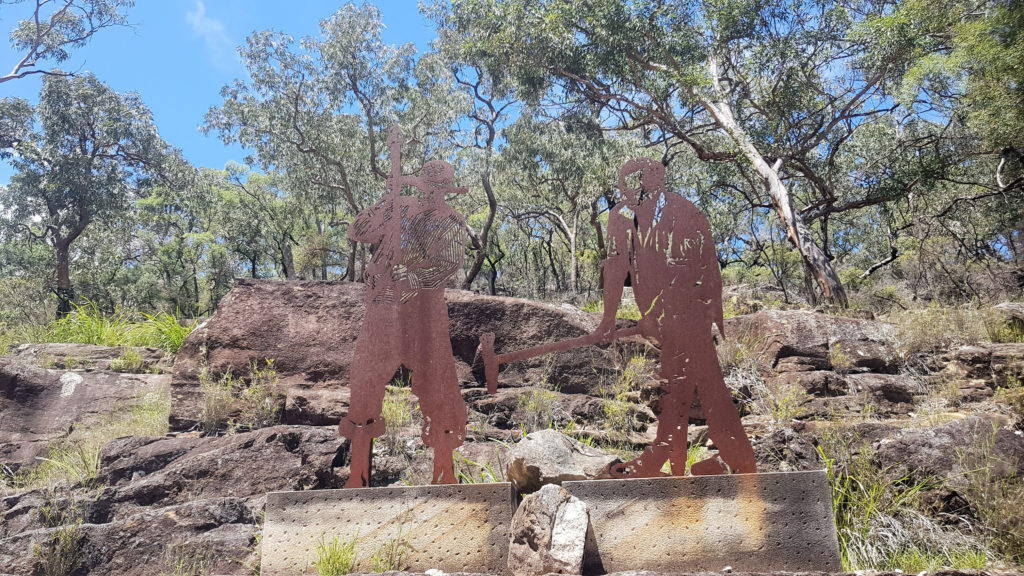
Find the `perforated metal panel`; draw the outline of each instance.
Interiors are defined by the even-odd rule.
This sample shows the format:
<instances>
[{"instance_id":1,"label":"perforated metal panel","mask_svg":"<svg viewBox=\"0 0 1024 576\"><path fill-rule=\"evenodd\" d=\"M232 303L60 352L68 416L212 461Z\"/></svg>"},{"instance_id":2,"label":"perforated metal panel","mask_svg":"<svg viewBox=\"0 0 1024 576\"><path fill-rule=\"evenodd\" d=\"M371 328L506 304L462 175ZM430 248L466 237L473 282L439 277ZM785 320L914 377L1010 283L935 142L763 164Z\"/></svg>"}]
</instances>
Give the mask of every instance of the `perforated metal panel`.
<instances>
[{"instance_id":1,"label":"perforated metal panel","mask_svg":"<svg viewBox=\"0 0 1024 576\"><path fill-rule=\"evenodd\" d=\"M661 572L719 571L729 565L736 572L799 571L841 571L837 537L832 514L829 484L824 471L805 472L569 482L562 486L589 506L591 523L584 560L584 574L600 574L631 570L649 570Z\"/></svg>"},{"instance_id":2,"label":"perforated metal panel","mask_svg":"<svg viewBox=\"0 0 1024 576\"><path fill-rule=\"evenodd\" d=\"M396 538L407 546L406 559L409 571L420 572L433 568L448 572L468 572L502 574L507 573L508 529L512 518L514 493L510 483L492 484L418 486L268 493L262 544L261 574L268 576L291 576L315 574L316 545L323 539L357 540L357 572L370 572L373 553Z\"/></svg>"}]
</instances>

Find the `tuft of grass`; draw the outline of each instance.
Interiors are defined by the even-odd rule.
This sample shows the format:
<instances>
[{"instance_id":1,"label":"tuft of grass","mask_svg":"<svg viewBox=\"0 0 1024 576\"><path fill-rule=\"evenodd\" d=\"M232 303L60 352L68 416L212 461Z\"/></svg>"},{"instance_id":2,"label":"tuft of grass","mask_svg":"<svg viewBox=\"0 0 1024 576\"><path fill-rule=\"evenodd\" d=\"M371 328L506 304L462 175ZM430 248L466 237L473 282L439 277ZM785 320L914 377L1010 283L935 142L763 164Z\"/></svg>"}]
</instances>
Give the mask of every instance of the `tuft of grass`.
<instances>
[{"instance_id":1,"label":"tuft of grass","mask_svg":"<svg viewBox=\"0 0 1024 576\"><path fill-rule=\"evenodd\" d=\"M250 367L248 381L241 393L242 406L241 421L244 426L251 429L273 426L280 423L282 412L281 399L279 393L279 378L272 359L267 359L261 369L258 362L253 362Z\"/></svg>"},{"instance_id":2,"label":"tuft of grass","mask_svg":"<svg viewBox=\"0 0 1024 576\"><path fill-rule=\"evenodd\" d=\"M208 367L204 367L199 377L201 396L201 405L199 427L204 434L210 435L215 434L225 427L234 408L234 400L233 391L239 384L229 370L217 378L213 377Z\"/></svg>"},{"instance_id":3,"label":"tuft of grass","mask_svg":"<svg viewBox=\"0 0 1024 576\"><path fill-rule=\"evenodd\" d=\"M410 549L409 544L399 531L397 536L389 540L379 548L371 557L371 564L372 572L379 573L391 571L405 571L408 567L407 554Z\"/></svg>"},{"instance_id":4,"label":"tuft of grass","mask_svg":"<svg viewBox=\"0 0 1024 576\"><path fill-rule=\"evenodd\" d=\"M280 421L282 413L282 400L279 393L279 378L272 359L266 359L261 367L259 362L255 361L250 365L248 378L235 377L230 369L218 377L214 377L208 367L204 367L199 377L202 402L199 423L200 430L207 435L217 434L222 431L248 430L277 425ZM236 412L240 415L237 419L230 419Z\"/></svg>"},{"instance_id":5,"label":"tuft of grass","mask_svg":"<svg viewBox=\"0 0 1024 576\"><path fill-rule=\"evenodd\" d=\"M140 353L132 347L126 347L118 358L110 362L109 367L111 371L137 374L142 373L147 371L147 367Z\"/></svg>"},{"instance_id":6,"label":"tuft of grass","mask_svg":"<svg viewBox=\"0 0 1024 576\"><path fill-rule=\"evenodd\" d=\"M846 374L850 372L854 365L852 357L841 348L839 343L835 342L829 349L829 360L834 372L841 374Z\"/></svg>"},{"instance_id":7,"label":"tuft of grass","mask_svg":"<svg viewBox=\"0 0 1024 576\"><path fill-rule=\"evenodd\" d=\"M73 311L65 317L50 324L47 328L46 341L51 342L67 342L98 345L119 346L128 344L128 336L133 325L121 312L108 317L101 312L93 302L82 306L76 305Z\"/></svg>"},{"instance_id":8,"label":"tuft of grass","mask_svg":"<svg viewBox=\"0 0 1024 576\"><path fill-rule=\"evenodd\" d=\"M518 410L525 414L522 424L526 432L554 427L558 420L558 415L561 410L557 392L541 387L537 387L519 397L517 405ZM546 381L542 381L541 386L546 385Z\"/></svg>"},{"instance_id":9,"label":"tuft of grass","mask_svg":"<svg viewBox=\"0 0 1024 576\"><path fill-rule=\"evenodd\" d=\"M970 535L945 526L921 511L921 496L927 491L941 487L941 483L932 478L916 478L912 472L900 472L873 464L869 445L852 433L842 430L837 425L825 429L819 440L818 450L825 464L831 487L832 503L844 570L898 570L919 572L939 565L958 569L975 567L979 561L987 561L986 549Z\"/></svg>"},{"instance_id":10,"label":"tuft of grass","mask_svg":"<svg viewBox=\"0 0 1024 576\"><path fill-rule=\"evenodd\" d=\"M339 576L351 573L355 565L356 559L356 538L344 542L337 538L328 541L323 535L315 550L316 560L312 563L319 576Z\"/></svg>"},{"instance_id":11,"label":"tuft of grass","mask_svg":"<svg viewBox=\"0 0 1024 576\"><path fill-rule=\"evenodd\" d=\"M46 576L68 576L81 566L84 535L79 522L59 527L53 530L47 542L42 545L34 545L33 554L35 561L35 573L40 573Z\"/></svg>"},{"instance_id":12,"label":"tuft of grass","mask_svg":"<svg viewBox=\"0 0 1024 576\"><path fill-rule=\"evenodd\" d=\"M164 569L159 576L205 576L213 565L215 558L214 550L208 545L198 545L186 543L180 543L168 547L165 551L163 561Z\"/></svg>"},{"instance_id":13,"label":"tuft of grass","mask_svg":"<svg viewBox=\"0 0 1024 576\"><path fill-rule=\"evenodd\" d=\"M606 392L602 407L604 418L603 427L608 433L610 438L616 441L625 441L637 425L635 404L632 398L632 394L645 381L653 377L656 363L641 353L631 357L619 378L613 382Z\"/></svg>"},{"instance_id":14,"label":"tuft of grass","mask_svg":"<svg viewBox=\"0 0 1024 576\"><path fill-rule=\"evenodd\" d=\"M1014 462L1007 462L1007 456L995 452L995 429L992 434L982 437L972 446L957 451L958 466L961 472L958 482L958 488L970 503L977 515L982 533L993 549L1007 559L1019 564L1024 563L1024 515L1008 512L1024 510L1024 479L1014 473L1003 471L1015 469Z\"/></svg>"},{"instance_id":15,"label":"tuft of grass","mask_svg":"<svg viewBox=\"0 0 1024 576\"><path fill-rule=\"evenodd\" d=\"M617 310L616 315L616 319L627 319L637 321L641 320L641 313L635 301L631 299L624 299ZM599 314L604 312L603 300L589 300L580 306L580 309L586 312Z\"/></svg>"},{"instance_id":16,"label":"tuft of grass","mask_svg":"<svg viewBox=\"0 0 1024 576\"><path fill-rule=\"evenodd\" d=\"M505 482L504 466L500 461L500 455L497 469L490 463L479 463L469 459L456 451L453 454L453 458L456 476L460 483L465 484L479 484Z\"/></svg>"},{"instance_id":17,"label":"tuft of grass","mask_svg":"<svg viewBox=\"0 0 1024 576\"><path fill-rule=\"evenodd\" d=\"M199 320L193 320L185 324L177 315L172 315L164 312L154 315L142 314L147 320L135 324L132 328L132 338L137 342L144 342L148 345L160 348L171 354L175 354L179 351L185 340L197 324Z\"/></svg>"},{"instance_id":18,"label":"tuft of grass","mask_svg":"<svg viewBox=\"0 0 1024 576\"><path fill-rule=\"evenodd\" d=\"M730 379L734 381L742 381L750 391L750 404L753 413L770 417L773 423L778 426L784 426L788 424L802 413L804 404L810 399L810 395L797 383L782 383L777 379L765 379L755 372L735 370L730 375Z\"/></svg>"},{"instance_id":19,"label":"tuft of grass","mask_svg":"<svg viewBox=\"0 0 1024 576\"><path fill-rule=\"evenodd\" d=\"M41 334L36 334L31 341L48 342L65 342L112 346L146 346L159 347L171 354L177 353L185 339L195 326L197 321L183 324L179 317L163 312L153 315L143 314L143 320L134 320L120 312L107 316L93 303L75 307L69 315L48 325Z\"/></svg>"},{"instance_id":20,"label":"tuft of grass","mask_svg":"<svg viewBox=\"0 0 1024 576\"><path fill-rule=\"evenodd\" d=\"M919 353L941 351L959 346L976 344L990 339L991 312L961 307L944 307L933 305L927 308L894 312L888 315L888 320L896 326L897 338L897 348L902 358L907 359Z\"/></svg>"},{"instance_id":21,"label":"tuft of grass","mask_svg":"<svg viewBox=\"0 0 1024 576\"><path fill-rule=\"evenodd\" d=\"M391 385L387 386L382 406L382 416L385 421L386 432L381 438L390 453L396 453L400 447L400 434L403 428L410 426L421 421L422 417L419 406L412 395L409 383L399 378L394 381Z\"/></svg>"}]
</instances>

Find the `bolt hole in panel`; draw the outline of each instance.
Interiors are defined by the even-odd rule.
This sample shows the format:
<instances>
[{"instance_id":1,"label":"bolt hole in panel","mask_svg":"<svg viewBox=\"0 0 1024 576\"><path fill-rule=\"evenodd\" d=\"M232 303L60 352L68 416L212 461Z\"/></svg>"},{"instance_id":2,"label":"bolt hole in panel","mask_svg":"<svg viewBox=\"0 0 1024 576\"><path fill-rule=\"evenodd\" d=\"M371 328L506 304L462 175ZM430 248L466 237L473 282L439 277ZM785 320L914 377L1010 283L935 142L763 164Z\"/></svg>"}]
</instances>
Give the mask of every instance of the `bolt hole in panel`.
<instances>
[{"instance_id":1,"label":"bolt hole in panel","mask_svg":"<svg viewBox=\"0 0 1024 576\"><path fill-rule=\"evenodd\" d=\"M342 543L356 539L356 572L370 572L372 557L381 548L397 539L405 545L408 569L416 573L435 568L446 572L507 573L508 531L512 519L515 494L510 483L472 485L442 485L325 490L301 492L277 492L268 494L263 532L261 573L265 576L297 576L317 573L313 566L318 542L339 539Z\"/></svg>"},{"instance_id":2,"label":"bolt hole in panel","mask_svg":"<svg viewBox=\"0 0 1024 576\"><path fill-rule=\"evenodd\" d=\"M827 478L824 471L801 472L567 482L562 486L589 506L590 518L584 561L584 574L591 575L634 570L665 572L720 571L728 565L736 572L805 571L837 572L842 570Z\"/></svg>"}]
</instances>

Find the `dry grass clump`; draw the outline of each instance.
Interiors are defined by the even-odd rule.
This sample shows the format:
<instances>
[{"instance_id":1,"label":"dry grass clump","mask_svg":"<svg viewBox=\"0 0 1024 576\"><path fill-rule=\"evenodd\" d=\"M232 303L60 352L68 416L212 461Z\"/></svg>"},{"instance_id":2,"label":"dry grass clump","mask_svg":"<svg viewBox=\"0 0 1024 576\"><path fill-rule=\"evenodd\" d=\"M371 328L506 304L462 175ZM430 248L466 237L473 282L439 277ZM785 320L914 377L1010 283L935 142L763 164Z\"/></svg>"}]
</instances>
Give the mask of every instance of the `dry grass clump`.
<instances>
[{"instance_id":1,"label":"dry grass clump","mask_svg":"<svg viewBox=\"0 0 1024 576\"><path fill-rule=\"evenodd\" d=\"M523 415L520 424L526 433L543 429L556 427L564 412L556 392L545 388L547 381L543 380L538 387L532 389L519 397L516 410Z\"/></svg>"},{"instance_id":2,"label":"dry grass clump","mask_svg":"<svg viewBox=\"0 0 1024 576\"><path fill-rule=\"evenodd\" d=\"M990 552L983 542L967 532L944 525L923 511L921 497L927 491L941 487L942 483L934 478L918 478L912 474L880 466L872 460L870 446L851 432L837 425L825 428L819 439L819 451L826 464L832 495L832 502L844 570L899 570L910 573L947 567L957 569L982 569L988 564Z\"/></svg>"},{"instance_id":3,"label":"dry grass clump","mask_svg":"<svg viewBox=\"0 0 1024 576\"><path fill-rule=\"evenodd\" d=\"M201 410L199 426L204 434L211 435L224 431L233 432L273 426L280 422L284 402L279 393L279 378L272 359L266 359L262 366L256 360L250 365L247 378L236 377L229 370L218 377L214 377L208 367L204 368L199 377L201 394ZM238 418L232 418L237 412Z\"/></svg>"},{"instance_id":4,"label":"dry grass clump","mask_svg":"<svg viewBox=\"0 0 1024 576\"><path fill-rule=\"evenodd\" d=\"M980 438L974 445L957 452L959 475L953 480L957 488L969 502L979 521L978 529L993 549L1004 558L1017 564L1024 564L1024 517L1019 512L1024 510L1024 479L1012 471L1017 470L1016 462L1011 462L1008 456L998 453L995 448L995 429L992 434Z\"/></svg>"},{"instance_id":5,"label":"dry grass clump","mask_svg":"<svg viewBox=\"0 0 1024 576\"><path fill-rule=\"evenodd\" d=\"M609 439L616 442L625 442L637 426L637 410L634 398L634 393L645 381L649 380L655 376L656 363L640 352L631 357L619 378L613 381L606 389L602 408L604 416L602 427L608 434Z\"/></svg>"},{"instance_id":6,"label":"dry grass clump","mask_svg":"<svg viewBox=\"0 0 1024 576\"><path fill-rule=\"evenodd\" d=\"M959 346L976 344L980 342L1024 342L1024 327L1015 321L1008 321L999 313L991 309L979 309L963 307L948 307L932 306L928 308L891 312L887 319L895 325L897 330L897 342L900 353L906 359L918 353L940 351Z\"/></svg>"},{"instance_id":7,"label":"dry grass clump","mask_svg":"<svg viewBox=\"0 0 1024 576\"><path fill-rule=\"evenodd\" d=\"M384 435L380 438L390 453L397 453L401 447L400 435L403 428L422 422L422 416L419 405L411 391L411 387L408 381L398 377L386 389L382 407L382 416L385 422L386 430Z\"/></svg>"}]
</instances>

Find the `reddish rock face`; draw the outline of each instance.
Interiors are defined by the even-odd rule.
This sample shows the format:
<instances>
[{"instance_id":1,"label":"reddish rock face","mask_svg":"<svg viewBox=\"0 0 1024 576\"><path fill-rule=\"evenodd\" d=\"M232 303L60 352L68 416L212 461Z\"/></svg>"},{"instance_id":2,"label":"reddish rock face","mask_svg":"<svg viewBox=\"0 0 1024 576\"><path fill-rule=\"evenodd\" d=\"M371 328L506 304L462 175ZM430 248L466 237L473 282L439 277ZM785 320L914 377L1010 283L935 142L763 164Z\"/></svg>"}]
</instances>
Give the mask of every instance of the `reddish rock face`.
<instances>
[{"instance_id":1,"label":"reddish rock face","mask_svg":"<svg viewBox=\"0 0 1024 576\"><path fill-rule=\"evenodd\" d=\"M173 369L171 426L178 431L192 428L200 418L202 400L199 377L205 366L216 376L231 370L234 375L246 375L251 364L271 359L280 378L280 392L285 398L284 424L335 425L347 411L349 370L364 313L365 287L361 284L346 282L241 280L221 303L216 313L193 331L178 354ZM589 334L596 325L591 316L571 306L552 306L520 299L484 296L462 291L446 292L450 317L452 348L463 386L475 387L483 383L482 367L473 367L479 336L484 332L496 332L498 352ZM593 348L512 364L502 372L503 386L517 386L546 380L567 394L596 392L603 374L615 371L615 352L601 348Z\"/></svg>"},{"instance_id":2,"label":"reddish rock face","mask_svg":"<svg viewBox=\"0 0 1024 576\"><path fill-rule=\"evenodd\" d=\"M49 442L68 433L72 426L82 426L133 404L147 393L166 391L168 377L161 375L133 375L104 372L50 370L19 362L13 358L0 358L0 461L12 468L35 462L35 457L45 455Z\"/></svg>"}]
</instances>

